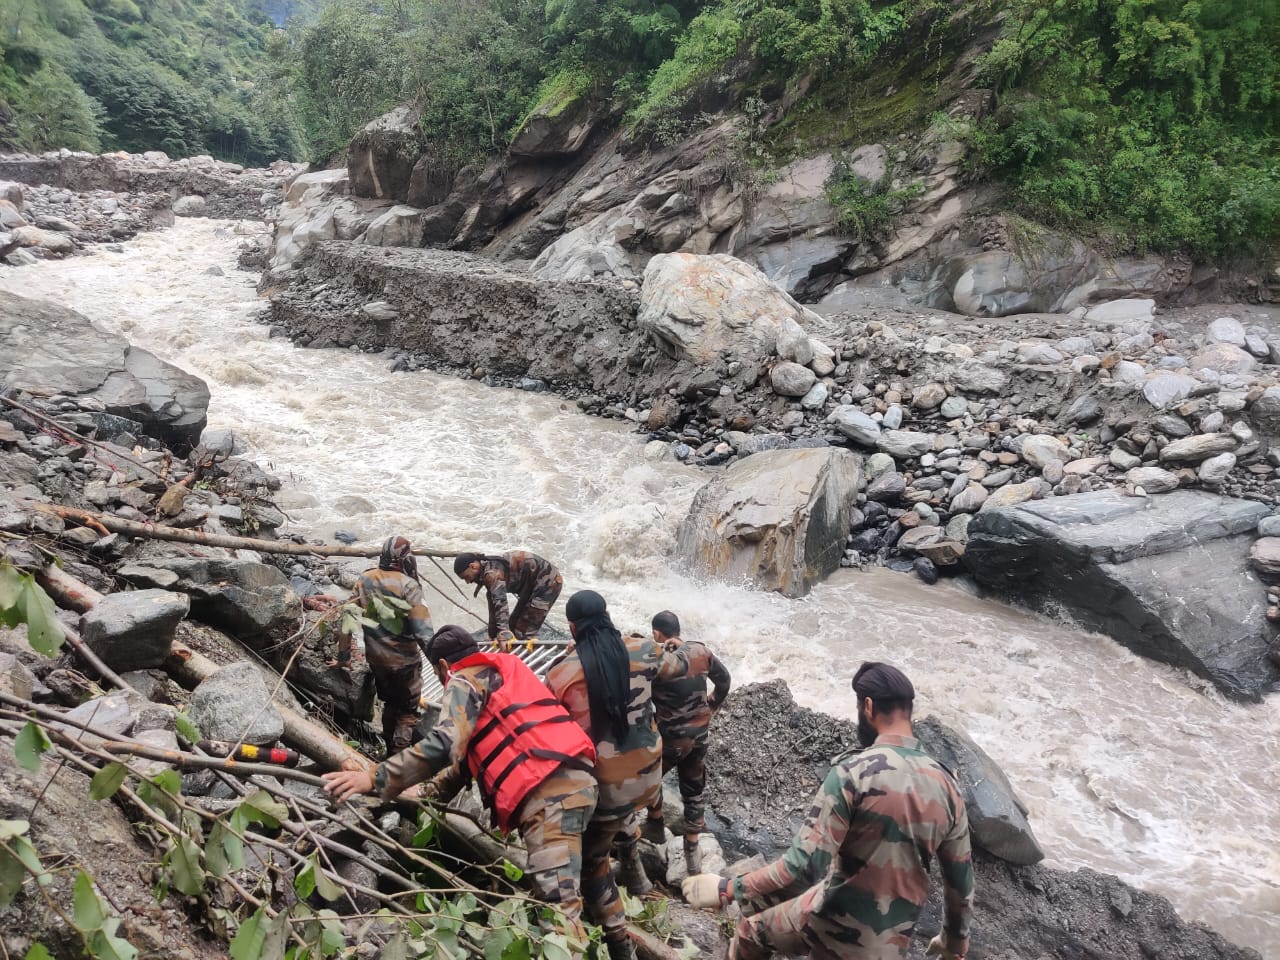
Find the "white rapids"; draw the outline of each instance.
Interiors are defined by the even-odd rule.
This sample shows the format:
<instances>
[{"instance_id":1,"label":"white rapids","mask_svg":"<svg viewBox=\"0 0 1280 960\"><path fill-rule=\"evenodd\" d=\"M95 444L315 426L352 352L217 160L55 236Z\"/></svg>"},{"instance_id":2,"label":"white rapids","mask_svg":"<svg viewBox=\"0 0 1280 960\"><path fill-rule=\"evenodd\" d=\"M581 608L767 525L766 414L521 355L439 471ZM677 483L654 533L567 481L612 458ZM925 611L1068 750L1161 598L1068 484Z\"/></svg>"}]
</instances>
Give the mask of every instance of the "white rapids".
<instances>
[{"instance_id":1,"label":"white rapids","mask_svg":"<svg viewBox=\"0 0 1280 960\"><path fill-rule=\"evenodd\" d=\"M707 472L680 464L644 462L640 439L623 425L587 417L556 397L501 389L427 373L388 373L388 358L349 351L297 349L254 320L263 308L251 276L234 268L238 239L228 222L182 219L168 231L143 235L120 249L0 272L0 289L61 302L210 382L210 425L237 430L261 462L286 480L280 501L295 530L329 539L338 528L371 540L399 531L424 544L490 550L526 547L555 561L566 575L566 594L589 585L605 594L621 628L642 628L659 608L677 610L689 635L704 639L728 661L736 683L784 677L801 704L849 719L853 709L848 677L861 659L893 660L913 678L919 694L917 708L969 733L1004 769L1026 803L1051 866L1102 870L1168 897L1180 912L1275 960L1280 954L1280 696L1257 706L1232 705L1192 676L1136 657L1110 640L1055 621L883 570L838 573L802 601L687 577L670 556L676 526ZM437 625L465 616L435 593L428 593ZM434 586L461 603L460 593L428 565Z\"/></svg>"}]
</instances>

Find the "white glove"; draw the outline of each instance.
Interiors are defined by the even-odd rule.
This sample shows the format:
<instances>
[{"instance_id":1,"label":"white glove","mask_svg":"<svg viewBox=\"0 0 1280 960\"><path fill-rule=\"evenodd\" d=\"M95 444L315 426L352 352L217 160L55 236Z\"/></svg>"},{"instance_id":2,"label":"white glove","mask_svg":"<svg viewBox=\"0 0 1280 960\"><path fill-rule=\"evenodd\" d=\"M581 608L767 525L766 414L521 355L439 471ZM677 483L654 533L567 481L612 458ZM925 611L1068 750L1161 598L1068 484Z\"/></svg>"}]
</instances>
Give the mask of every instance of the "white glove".
<instances>
[{"instance_id":1,"label":"white glove","mask_svg":"<svg viewBox=\"0 0 1280 960\"><path fill-rule=\"evenodd\" d=\"M940 933L931 940L926 951L926 956L938 956L945 960L964 960L963 955L953 952L945 943L944 935Z\"/></svg>"},{"instance_id":2,"label":"white glove","mask_svg":"<svg viewBox=\"0 0 1280 960\"><path fill-rule=\"evenodd\" d=\"M727 899L722 892L722 887L726 886L726 882L720 875L712 873L690 875L683 880L681 887L685 900L694 908L719 908Z\"/></svg>"}]
</instances>

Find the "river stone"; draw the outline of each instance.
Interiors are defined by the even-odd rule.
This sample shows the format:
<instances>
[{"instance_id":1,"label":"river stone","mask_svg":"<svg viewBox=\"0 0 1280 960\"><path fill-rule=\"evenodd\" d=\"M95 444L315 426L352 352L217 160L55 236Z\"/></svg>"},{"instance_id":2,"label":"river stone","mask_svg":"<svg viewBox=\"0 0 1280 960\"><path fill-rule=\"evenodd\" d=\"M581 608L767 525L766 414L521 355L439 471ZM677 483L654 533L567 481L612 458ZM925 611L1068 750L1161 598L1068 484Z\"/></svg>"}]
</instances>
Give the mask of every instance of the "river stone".
<instances>
[{"instance_id":1,"label":"river stone","mask_svg":"<svg viewBox=\"0 0 1280 960\"><path fill-rule=\"evenodd\" d=\"M302 613L301 602L284 573L276 567L246 559L168 555L146 556L145 565L137 564L135 570L154 569L177 575L177 581L170 584L173 589L187 594L191 600L191 617L245 638L261 637L298 624ZM137 575L134 582L151 585L144 575Z\"/></svg>"},{"instance_id":2,"label":"river stone","mask_svg":"<svg viewBox=\"0 0 1280 960\"><path fill-rule=\"evenodd\" d=\"M1245 328L1239 320L1231 317L1219 317L1210 322L1206 331L1207 339L1217 343L1228 344L1240 347L1245 347L1247 338Z\"/></svg>"},{"instance_id":3,"label":"river stone","mask_svg":"<svg viewBox=\"0 0 1280 960\"><path fill-rule=\"evenodd\" d=\"M908 530L902 534L897 543L898 548L904 552L918 552L919 548L935 544L943 540L944 532L941 527L934 525L924 525Z\"/></svg>"},{"instance_id":4,"label":"river stone","mask_svg":"<svg viewBox=\"0 0 1280 960\"><path fill-rule=\"evenodd\" d=\"M119 592L105 596L80 618L80 632L87 645L110 667L118 672L146 669L162 665L168 656L177 625L189 612L190 602L188 596L157 589Z\"/></svg>"},{"instance_id":5,"label":"river stone","mask_svg":"<svg viewBox=\"0 0 1280 960\"><path fill-rule=\"evenodd\" d=\"M1059 497L979 513L970 527L964 565L982 585L1048 610L1063 605L1085 628L1101 630L1141 655L1194 671L1234 698L1255 700L1280 677L1280 670L1267 659L1271 631L1265 620L1265 593L1247 564L1255 527L1270 510L1266 505L1185 489L1157 498L1127 497L1118 489Z\"/></svg>"},{"instance_id":6,"label":"river stone","mask_svg":"<svg viewBox=\"0 0 1280 960\"><path fill-rule=\"evenodd\" d=\"M22 247L38 247L51 253L60 254L68 254L75 251L75 242L69 235L55 231L42 229L34 226L20 226L11 231L10 241Z\"/></svg>"},{"instance_id":7,"label":"river stone","mask_svg":"<svg viewBox=\"0 0 1280 960\"><path fill-rule=\"evenodd\" d=\"M901 406L897 403L889 404L883 415L880 424L881 428L885 430L896 430L900 428L903 421L903 411Z\"/></svg>"},{"instance_id":8,"label":"river stone","mask_svg":"<svg viewBox=\"0 0 1280 960\"><path fill-rule=\"evenodd\" d=\"M882 432L880 426L874 419L852 406L843 406L833 411L827 420L837 431L855 442L865 446L875 447Z\"/></svg>"},{"instance_id":9,"label":"river stone","mask_svg":"<svg viewBox=\"0 0 1280 960\"><path fill-rule=\"evenodd\" d=\"M895 470L889 470L872 480L865 491L868 500L879 502L895 502L901 498L906 488L905 478Z\"/></svg>"},{"instance_id":10,"label":"river stone","mask_svg":"<svg viewBox=\"0 0 1280 960\"><path fill-rule=\"evenodd\" d=\"M174 201L171 208L175 216L194 217L201 217L206 215L207 209L207 200L201 195L188 194L180 197Z\"/></svg>"},{"instance_id":11,"label":"river stone","mask_svg":"<svg viewBox=\"0 0 1280 960\"><path fill-rule=\"evenodd\" d=\"M957 542L963 545L968 539L968 531L973 519L971 513L957 513L946 523L945 532L946 540Z\"/></svg>"},{"instance_id":12,"label":"river stone","mask_svg":"<svg viewBox=\"0 0 1280 960\"><path fill-rule=\"evenodd\" d=\"M724 352L740 361L762 361L772 356L783 319L792 319L803 327L813 315L767 279L760 271L733 257L721 254L705 256L686 253L653 255L644 271L638 325L663 351L678 359L687 359L699 363L712 363Z\"/></svg>"},{"instance_id":13,"label":"river stone","mask_svg":"<svg viewBox=\"0 0 1280 960\"><path fill-rule=\"evenodd\" d=\"M1013 506L1033 499L1040 490L1039 480L1020 483L1010 484L999 489L990 495L982 506L980 512L984 512L996 508Z\"/></svg>"},{"instance_id":14,"label":"river stone","mask_svg":"<svg viewBox=\"0 0 1280 960\"><path fill-rule=\"evenodd\" d=\"M1030 342L1019 345L1017 353L1017 361L1022 364L1039 365L1055 365L1062 362L1064 357L1057 349L1046 343L1038 343Z\"/></svg>"},{"instance_id":15,"label":"river stone","mask_svg":"<svg viewBox=\"0 0 1280 960\"><path fill-rule=\"evenodd\" d=\"M1136 383L1144 381L1147 375L1146 369L1141 365L1128 360L1121 360L1111 368L1111 376L1113 381L1121 383Z\"/></svg>"},{"instance_id":16,"label":"river stone","mask_svg":"<svg viewBox=\"0 0 1280 960\"><path fill-rule=\"evenodd\" d=\"M1128 470L1140 466L1142 462L1141 457L1136 456L1118 447L1114 447L1109 451L1108 459L1112 466L1120 470Z\"/></svg>"},{"instance_id":17,"label":"river stone","mask_svg":"<svg viewBox=\"0 0 1280 960\"><path fill-rule=\"evenodd\" d=\"M761 589L778 591L791 598L805 595L818 582L839 567L862 479L862 459L850 451L831 447L766 451L738 461L699 491L677 533L678 550L698 573L731 580L747 578Z\"/></svg>"},{"instance_id":18,"label":"river stone","mask_svg":"<svg viewBox=\"0 0 1280 960\"><path fill-rule=\"evenodd\" d=\"M793 319L785 316L779 323L779 330L775 343L775 352L783 360L806 366L810 364L813 358L813 350L807 332Z\"/></svg>"},{"instance_id":19,"label":"river stone","mask_svg":"<svg viewBox=\"0 0 1280 960\"><path fill-rule=\"evenodd\" d=\"M257 667L247 662L239 662L222 667L196 687L190 699L189 715L205 738L235 742L241 740L246 743L261 746L273 745L284 733L283 719L271 701L268 687Z\"/></svg>"},{"instance_id":20,"label":"river stone","mask_svg":"<svg viewBox=\"0 0 1280 960\"><path fill-rule=\"evenodd\" d=\"M420 209L402 204L397 204L372 221L362 237L364 243L376 246L389 247L403 246L416 248L421 246L426 212Z\"/></svg>"},{"instance_id":21,"label":"river stone","mask_svg":"<svg viewBox=\"0 0 1280 960\"><path fill-rule=\"evenodd\" d=\"M1274 582L1280 579L1280 537L1264 536L1254 542L1251 548L1249 557L1251 566L1269 581Z\"/></svg>"},{"instance_id":22,"label":"river stone","mask_svg":"<svg viewBox=\"0 0 1280 960\"><path fill-rule=\"evenodd\" d=\"M1180 485L1178 477L1171 472L1158 467L1136 467L1126 472L1125 480L1137 487L1141 487L1149 494L1163 494L1177 489Z\"/></svg>"},{"instance_id":23,"label":"river stone","mask_svg":"<svg viewBox=\"0 0 1280 960\"><path fill-rule=\"evenodd\" d=\"M942 402L940 409L941 414L945 419L950 420L956 419L966 415L968 411L968 403L966 399L962 397L949 397Z\"/></svg>"},{"instance_id":24,"label":"river stone","mask_svg":"<svg viewBox=\"0 0 1280 960\"><path fill-rule=\"evenodd\" d=\"M81 724L88 725L109 736L120 737L127 735L133 727L135 716L135 703L122 691L113 693L85 701L66 713L65 719ZM55 723L56 726L72 737L93 744L101 742L101 738L77 727Z\"/></svg>"},{"instance_id":25,"label":"river stone","mask_svg":"<svg viewBox=\"0 0 1280 960\"><path fill-rule=\"evenodd\" d=\"M911 398L911 406L916 409L924 411L932 410L940 406L947 398L946 388L942 384L935 382L929 382L917 389Z\"/></svg>"},{"instance_id":26,"label":"river stone","mask_svg":"<svg viewBox=\"0 0 1280 960\"><path fill-rule=\"evenodd\" d=\"M990 496L987 489L979 483L971 483L951 501L950 507L953 512L966 514L974 512L980 509Z\"/></svg>"},{"instance_id":27,"label":"river stone","mask_svg":"<svg viewBox=\"0 0 1280 960\"><path fill-rule=\"evenodd\" d=\"M880 450L898 459L920 457L934 448L934 436L930 434L898 430L885 430L878 438L877 445Z\"/></svg>"},{"instance_id":28,"label":"river stone","mask_svg":"<svg viewBox=\"0 0 1280 960\"><path fill-rule=\"evenodd\" d=\"M895 469L896 465L894 459L887 454L877 452L869 457L866 462L865 473L868 480L874 479L891 470Z\"/></svg>"},{"instance_id":29,"label":"river stone","mask_svg":"<svg viewBox=\"0 0 1280 960\"><path fill-rule=\"evenodd\" d=\"M1064 466L1064 474L1069 475L1085 476L1096 473L1108 462L1104 457L1088 457L1069 461Z\"/></svg>"},{"instance_id":30,"label":"river stone","mask_svg":"<svg viewBox=\"0 0 1280 960\"><path fill-rule=\"evenodd\" d=\"M1257 359L1240 347L1227 343L1216 343L1208 346L1191 357L1186 365L1194 371L1208 369L1218 373L1246 373L1256 368Z\"/></svg>"},{"instance_id":31,"label":"river stone","mask_svg":"<svg viewBox=\"0 0 1280 960\"><path fill-rule=\"evenodd\" d=\"M1195 378L1184 375L1166 372L1153 374L1144 384L1141 393L1154 409L1161 409L1184 399L1188 396L1200 385Z\"/></svg>"},{"instance_id":32,"label":"river stone","mask_svg":"<svg viewBox=\"0 0 1280 960\"><path fill-rule=\"evenodd\" d=\"M1201 463L1198 469L1198 477L1200 482L1208 486L1219 486L1224 483L1236 465L1237 459L1233 453L1226 452L1209 458Z\"/></svg>"},{"instance_id":33,"label":"river stone","mask_svg":"<svg viewBox=\"0 0 1280 960\"><path fill-rule=\"evenodd\" d=\"M801 398L800 403L802 408L810 410L820 409L827 401L829 394L829 389L826 384L819 382L814 384L806 394Z\"/></svg>"},{"instance_id":34,"label":"river stone","mask_svg":"<svg viewBox=\"0 0 1280 960\"><path fill-rule=\"evenodd\" d=\"M793 362L783 362L776 365L770 372L770 381L773 391L780 396L793 397L802 397L813 387L816 381L816 375L809 369Z\"/></svg>"},{"instance_id":35,"label":"river stone","mask_svg":"<svg viewBox=\"0 0 1280 960\"><path fill-rule=\"evenodd\" d=\"M1003 772L980 747L965 735L947 726L933 716L913 722L914 731L924 750L953 773L963 794L973 843L995 856L1012 863L1028 865L1040 862L1045 856L1027 819L1027 810Z\"/></svg>"},{"instance_id":36,"label":"river stone","mask_svg":"<svg viewBox=\"0 0 1280 960\"><path fill-rule=\"evenodd\" d=\"M1257 532L1260 537L1280 537L1280 514L1273 514L1268 516L1261 518L1257 527Z\"/></svg>"},{"instance_id":37,"label":"river stone","mask_svg":"<svg viewBox=\"0 0 1280 960\"><path fill-rule=\"evenodd\" d=\"M1165 462L1198 462L1221 453L1234 451L1238 444L1234 437L1224 434L1203 434L1172 441L1160 451L1160 461Z\"/></svg>"},{"instance_id":38,"label":"river stone","mask_svg":"<svg viewBox=\"0 0 1280 960\"><path fill-rule=\"evenodd\" d=\"M1163 415L1152 419L1151 426L1157 431L1168 437L1176 439L1189 436L1194 432L1189 424L1179 416L1171 415ZM1203 432L1212 432L1207 430Z\"/></svg>"},{"instance_id":39,"label":"river stone","mask_svg":"<svg viewBox=\"0 0 1280 960\"><path fill-rule=\"evenodd\" d=\"M1022 445L1021 454L1025 461L1038 469L1042 469L1051 461L1057 461L1064 462L1069 459L1069 451L1067 446L1055 437L1047 435L1031 435L1026 437Z\"/></svg>"},{"instance_id":40,"label":"river stone","mask_svg":"<svg viewBox=\"0 0 1280 960\"><path fill-rule=\"evenodd\" d=\"M836 370L835 351L820 340L810 338L809 342L813 357L809 364L810 368L820 377L830 376Z\"/></svg>"}]
</instances>

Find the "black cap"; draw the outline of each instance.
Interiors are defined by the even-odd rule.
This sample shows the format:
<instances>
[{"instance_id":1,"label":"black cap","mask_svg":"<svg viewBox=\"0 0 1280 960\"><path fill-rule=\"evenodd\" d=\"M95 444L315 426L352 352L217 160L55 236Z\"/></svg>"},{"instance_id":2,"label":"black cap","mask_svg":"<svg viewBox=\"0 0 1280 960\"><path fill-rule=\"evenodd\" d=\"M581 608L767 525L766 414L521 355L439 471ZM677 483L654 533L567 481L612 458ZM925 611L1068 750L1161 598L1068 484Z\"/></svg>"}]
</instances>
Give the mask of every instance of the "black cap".
<instances>
[{"instance_id":1,"label":"black cap","mask_svg":"<svg viewBox=\"0 0 1280 960\"><path fill-rule=\"evenodd\" d=\"M870 697L873 701L892 700L906 700L910 701L914 699L914 687L904 673L895 667L881 662L864 662L853 676L852 687L859 699Z\"/></svg>"},{"instance_id":2,"label":"black cap","mask_svg":"<svg viewBox=\"0 0 1280 960\"><path fill-rule=\"evenodd\" d=\"M457 625L445 625L435 632L426 644L426 654L432 665L441 660L452 663L478 652L479 648L475 639L464 627Z\"/></svg>"}]
</instances>

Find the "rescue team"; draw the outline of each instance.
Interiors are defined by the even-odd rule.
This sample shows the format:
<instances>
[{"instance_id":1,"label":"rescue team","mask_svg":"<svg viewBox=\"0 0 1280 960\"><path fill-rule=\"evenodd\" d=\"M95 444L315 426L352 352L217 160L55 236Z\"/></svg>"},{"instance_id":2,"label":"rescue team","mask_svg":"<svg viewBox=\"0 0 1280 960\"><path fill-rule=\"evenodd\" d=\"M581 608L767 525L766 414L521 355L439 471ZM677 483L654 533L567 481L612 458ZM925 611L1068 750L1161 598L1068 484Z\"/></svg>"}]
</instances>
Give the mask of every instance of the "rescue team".
<instances>
[{"instance_id":1,"label":"rescue team","mask_svg":"<svg viewBox=\"0 0 1280 960\"><path fill-rule=\"evenodd\" d=\"M922 751L911 730L914 687L901 671L887 663L863 663L852 679L862 748L835 760L788 851L774 863L735 878L701 872L699 836L704 829L705 758L710 720L730 692L730 673L703 643L682 638L679 618L667 610L652 617L652 638L618 631L600 594L586 589L573 594L564 608L573 642L541 681L510 648L518 642L531 645L562 589L563 579L552 563L529 553L459 555L453 569L460 578L488 591L490 650L483 650L465 628L451 624L432 632L409 541L389 537L376 567L359 577L354 598L395 597L407 604L398 635L381 626L365 628L366 655L383 703L388 758L373 769L326 773L326 789L338 801L369 792L388 800L421 783L421 795L447 802L474 779L498 826L521 834L528 852L528 875L540 897L560 910L561 930L584 946L583 907L602 929L611 960L634 957L617 883L637 897L652 889L637 852L640 836L661 843L665 836L660 778L674 767L684 807L684 848L689 870L681 891L692 906L714 910L735 902L742 909L728 957L747 960L781 954L832 960L896 960L906 957L912 930L929 893L929 862L938 859L944 885L944 926L926 951L949 960L962 960L967 950L975 886L964 801L950 772ZM443 686L441 717L424 739L412 744L421 688L421 650ZM335 667L350 666L352 638L342 635ZM613 851L621 862L615 881Z\"/></svg>"}]
</instances>

